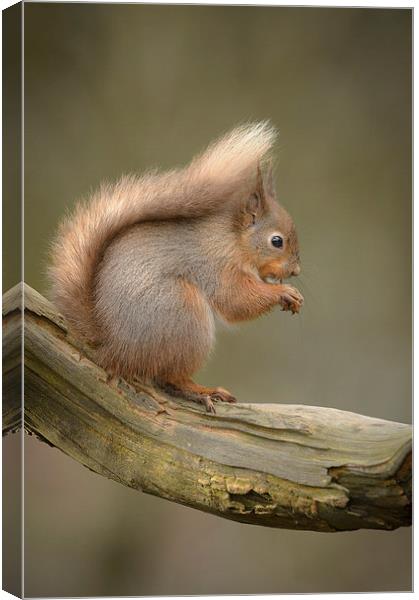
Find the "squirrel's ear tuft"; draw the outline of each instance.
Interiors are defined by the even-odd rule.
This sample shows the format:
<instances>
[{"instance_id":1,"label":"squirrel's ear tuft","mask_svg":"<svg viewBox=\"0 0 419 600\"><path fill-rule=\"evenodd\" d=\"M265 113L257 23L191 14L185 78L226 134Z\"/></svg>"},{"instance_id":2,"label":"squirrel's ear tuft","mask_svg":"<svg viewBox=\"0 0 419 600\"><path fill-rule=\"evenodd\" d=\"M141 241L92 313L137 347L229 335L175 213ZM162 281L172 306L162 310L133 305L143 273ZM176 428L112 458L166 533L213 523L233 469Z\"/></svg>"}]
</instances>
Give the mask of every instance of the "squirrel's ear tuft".
<instances>
[{"instance_id":1,"label":"squirrel's ear tuft","mask_svg":"<svg viewBox=\"0 0 419 600\"><path fill-rule=\"evenodd\" d=\"M260 165L258 165L255 189L246 199L242 207L242 221L245 227L254 225L263 214L265 210L265 194L264 183Z\"/></svg>"},{"instance_id":2,"label":"squirrel's ear tuft","mask_svg":"<svg viewBox=\"0 0 419 600\"><path fill-rule=\"evenodd\" d=\"M266 194L273 198L277 197L276 196L276 193L274 181L273 170L273 165L272 160L269 160L266 172L264 179L264 187Z\"/></svg>"}]
</instances>

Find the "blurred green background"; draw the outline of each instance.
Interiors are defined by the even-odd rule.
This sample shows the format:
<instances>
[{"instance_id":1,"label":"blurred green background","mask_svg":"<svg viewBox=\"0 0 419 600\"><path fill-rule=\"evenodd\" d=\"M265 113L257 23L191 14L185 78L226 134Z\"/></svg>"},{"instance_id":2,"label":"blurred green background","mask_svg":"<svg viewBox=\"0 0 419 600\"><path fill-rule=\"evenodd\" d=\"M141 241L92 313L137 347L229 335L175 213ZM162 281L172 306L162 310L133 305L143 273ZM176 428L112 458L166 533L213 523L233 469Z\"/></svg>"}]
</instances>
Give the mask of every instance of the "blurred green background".
<instances>
[{"instance_id":1,"label":"blurred green background","mask_svg":"<svg viewBox=\"0 0 419 600\"><path fill-rule=\"evenodd\" d=\"M275 402L323 405L404 422L411 420L411 10L48 4L25 4L25 159L26 281L44 294L48 292L44 275L48 244L60 219L76 200L104 180L155 165L166 168L185 163L214 137L244 120L270 119L279 129L277 184L279 197L294 217L301 239L303 272L297 284L307 299L302 314L293 318L280 311L231 331L220 331L215 354L197 380L229 388L243 402ZM123 595L367 591L411 589L411 530L325 534L264 529L229 522L132 491L95 475L55 450L30 438L26 440L25 594L31 596Z\"/></svg>"}]
</instances>

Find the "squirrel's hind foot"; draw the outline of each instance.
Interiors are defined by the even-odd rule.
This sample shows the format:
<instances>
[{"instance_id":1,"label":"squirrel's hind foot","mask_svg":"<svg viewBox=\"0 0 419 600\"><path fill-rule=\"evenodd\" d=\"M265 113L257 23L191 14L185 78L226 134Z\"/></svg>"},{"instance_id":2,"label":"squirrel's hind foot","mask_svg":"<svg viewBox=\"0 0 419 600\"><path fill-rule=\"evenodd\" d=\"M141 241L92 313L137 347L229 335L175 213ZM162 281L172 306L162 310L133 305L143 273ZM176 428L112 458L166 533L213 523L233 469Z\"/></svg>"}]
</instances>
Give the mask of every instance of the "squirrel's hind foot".
<instances>
[{"instance_id":1,"label":"squirrel's hind foot","mask_svg":"<svg viewBox=\"0 0 419 600\"><path fill-rule=\"evenodd\" d=\"M190 380L184 381L171 381L158 384L166 391L173 396L182 398L205 406L206 411L213 414L216 413L214 402L218 401L230 403L234 403L237 402L236 398L223 388L220 387L212 388L199 385Z\"/></svg>"}]
</instances>

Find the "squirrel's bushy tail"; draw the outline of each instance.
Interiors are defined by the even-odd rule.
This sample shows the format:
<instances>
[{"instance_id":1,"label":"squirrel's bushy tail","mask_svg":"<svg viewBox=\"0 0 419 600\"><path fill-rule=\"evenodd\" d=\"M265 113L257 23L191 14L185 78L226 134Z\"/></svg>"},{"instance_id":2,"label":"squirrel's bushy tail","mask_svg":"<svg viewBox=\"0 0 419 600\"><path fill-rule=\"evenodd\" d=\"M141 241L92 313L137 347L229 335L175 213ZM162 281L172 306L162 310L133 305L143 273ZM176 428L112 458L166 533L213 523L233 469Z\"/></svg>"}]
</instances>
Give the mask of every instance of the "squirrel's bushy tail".
<instances>
[{"instance_id":1,"label":"squirrel's bushy tail","mask_svg":"<svg viewBox=\"0 0 419 600\"><path fill-rule=\"evenodd\" d=\"M272 146L275 138L275 130L266 122L240 126L213 143L185 168L164 173L149 172L141 177L124 176L115 184L104 184L85 202L79 204L73 214L64 220L52 245L51 262L48 270L54 302L76 331L94 342L97 330L94 313L94 287L96 271L107 247L116 235L133 225L142 221L195 217L202 216L215 210L235 192L244 189L254 181L258 164L266 155Z\"/></svg>"}]
</instances>

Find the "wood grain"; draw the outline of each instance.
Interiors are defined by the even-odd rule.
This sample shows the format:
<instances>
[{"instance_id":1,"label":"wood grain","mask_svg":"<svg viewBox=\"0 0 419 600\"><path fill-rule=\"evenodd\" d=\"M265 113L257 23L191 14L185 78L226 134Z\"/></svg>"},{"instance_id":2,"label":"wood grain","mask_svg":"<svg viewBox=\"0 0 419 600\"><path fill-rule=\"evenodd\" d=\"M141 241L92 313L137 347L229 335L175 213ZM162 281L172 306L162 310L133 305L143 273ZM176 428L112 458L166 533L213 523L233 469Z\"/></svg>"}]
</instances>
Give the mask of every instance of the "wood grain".
<instances>
[{"instance_id":1,"label":"wood grain","mask_svg":"<svg viewBox=\"0 0 419 600\"><path fill-rule=\"evenodd\" d=\"M411 426L332 409L300 405L262 404L217 404L217 415L206 414L199 406L177 399L141 382L109 381L106 374L94 361L94 350L71 336L64 320L44 297L25 284L24 368L25 378L25 428L95 472L133 488L229 519L265 526L330 532L366 528L390 530L411 524ZM3 327L7 333L4 378L9 391L4 401L3 431L15 430L20 420L20 390L12 376L18 366L20 295L16 286L3 297Z\"/></svg>"}]
</instances>

